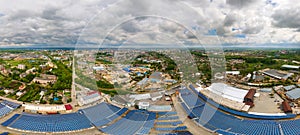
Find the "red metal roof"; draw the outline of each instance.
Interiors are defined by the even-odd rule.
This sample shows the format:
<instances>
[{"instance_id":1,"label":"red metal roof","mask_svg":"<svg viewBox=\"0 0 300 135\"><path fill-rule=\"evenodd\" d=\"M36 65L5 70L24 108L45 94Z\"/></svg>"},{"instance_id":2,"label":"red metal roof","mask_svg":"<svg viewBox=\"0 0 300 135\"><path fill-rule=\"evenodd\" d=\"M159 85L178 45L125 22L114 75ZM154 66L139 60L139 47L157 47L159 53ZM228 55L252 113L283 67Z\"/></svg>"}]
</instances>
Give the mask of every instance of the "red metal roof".
<instances>
[{"instance_id":1,"label":"red metal roof","mask_svg":"<svg viewBox=\"0 0 300 135\"><path fill-rule=\"evenodd\" d=\"M250 89L244 98L247 99L251 99L253 101L254 96L256 92L256 89Z\"/></svg>"},{"instance_id":2,"label":"red metal roof","mask_svg":"<svg viewBox=\"0 0 300 135\"><path fill-rule=\"evenodd\" d=\"M282 102L282 104L284 112L292 112L292 110L288 102L288 100L287 102L286 100Z\"/></svg>"},{"instance_id":3,"label":"red metal roof","mask_svg":"<svg viewBox=\"0 0 300 135\"><path fill-rule=\"evenodd\" d=\"M69 104L65 104L67 105L64 105L67 111L68 110L72 110L72 106Z\"/></svg>"}]
</instances>

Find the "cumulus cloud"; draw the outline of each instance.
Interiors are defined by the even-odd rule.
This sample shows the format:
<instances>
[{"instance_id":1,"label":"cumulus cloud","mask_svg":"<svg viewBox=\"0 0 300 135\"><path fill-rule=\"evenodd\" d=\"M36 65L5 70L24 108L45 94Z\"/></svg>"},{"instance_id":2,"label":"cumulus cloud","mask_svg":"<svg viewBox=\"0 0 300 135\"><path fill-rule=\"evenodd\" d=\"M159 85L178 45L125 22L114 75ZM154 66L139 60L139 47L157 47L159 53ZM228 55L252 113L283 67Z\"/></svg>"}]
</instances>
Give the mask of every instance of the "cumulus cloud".
<instances>
[{"instance_id":1,"label":"cumulus cloud","mask_svg":"<svg viewBox=\"0 0 300 135\"><path fill-rule=\"evenodd\" d=\"M247 7L251 5L256 3L258 0L226 0L226 4L227 4L234 7L235 8L240 8Z\"/></svg>"},{"instance_id":2,"label":"cumulus cloud","mask_svg":"<svg viewBox=\"0 0 300 135\"><path fill-rule=\"evenodd\" d=\"M224 26L232 26L235 22L239 21L239 18L237 14L228 14L225 19L224 22Z\"/></svg>"},{"instance_id":3,"label":"cumulus cloud","mask_svg":"<svg viewBox=\"0 0 300 135\"><path fill-rule=\"evenodd\" d=\"M273 21L273 25L280 28L289 28L296 29L299 33L300 31L300 15L299 17L300 11L300 5L299 7L284 9L280 9L276 10L274 14L272 15Z\"/></svg>"},{"instance_id":4,"label":"cumulus cloud","mask_svg":"<svg viewBox=\"0 0 300 135\"><path fill-rule=\"evenodd\" d=\"M273 43L287 41L295 43L299 42L300 23L300 7L295 0L290 1L280 0L265 1L253 0L226 0L222 1L214 0L151 0L77 0L79 1L67 0L54 1L48 0L41 1L35 0L17 0L13 1L9 0L0 0L0 45L44 44L51 45L62 45L73 46L77 43L84 44L99 44L103 39L106 43L115 44L126 42L129 40L134 43L133 39L139 41L151 42L151 40L157 42L161 41L161 34L168 35L165 42L198 43L199 39L205 43L214 42L207 38L207 32L214 29L222 42L235 44L242 43ZM236 35L245 35L245 39L236 38ZM287 36L281 36L283 32Z\"/></svg>"}]
</instances>

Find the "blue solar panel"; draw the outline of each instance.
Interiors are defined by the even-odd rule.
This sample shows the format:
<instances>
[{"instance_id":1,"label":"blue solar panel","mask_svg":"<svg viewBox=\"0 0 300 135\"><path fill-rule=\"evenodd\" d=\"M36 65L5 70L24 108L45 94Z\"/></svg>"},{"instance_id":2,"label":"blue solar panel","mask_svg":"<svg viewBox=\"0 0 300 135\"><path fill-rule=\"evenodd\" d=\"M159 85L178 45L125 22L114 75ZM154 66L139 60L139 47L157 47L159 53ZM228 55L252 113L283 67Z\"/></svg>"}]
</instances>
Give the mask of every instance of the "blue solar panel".
<instances>
[{"instance_id":1,"label":"blue solar panel","mask_svg":"<svg viewBox=\"0 0 300 135\"><path fill-rule=\"evenodd\" d=\"M170 116L168 117L160 117L156 119L158 120L175 120L180 118L177 116Z\"/></svg>"},{"instance_id":2,"label":"blue solar panel","mask_svg":"<svg viewBox=\"0 0 300 135\"><path fill-rule=\"evenodd\" d=\"M160 116L167 115L177 115L177 112L158 112L159 117Z\"/></svg>"},{"instance_id":3,"label":"blue solar panel","mask_svg":"<svg viewBox=\"0 0 300 135\"><path fill-rule=\"evenodd\" d=\"M99 104L91 107L87 108L81 110L86 116L94 125L98 127L101 126L105 125L119 117L129 109L125 108L122 109L116 106L103 102Z\"/></svg>"},{"instance_id":4,"label":"blue solar panel","mask_svg":"<svg viewBox=\"0 0 300 135\"><path fill-rule=\"evenodd\" d=\"M204 105L205 103L202 101L189 90L188 89L184 89L180 91L181 96L183 99L183 100L187 105L190 109L195 107Z\"/></svg>"},{"instance_id":5,"label":"blue solar panel","mask_svg":"<svg viewBox=\"0 0 300 135\"><path fill-rule=\"evenodd\" d=\"M7 114L12 111L12 109L6 106L5 106L1 108L0 111L0 117L1 117Z\"/></svg>"},{"instance_id":6,"label":"blue solar panel","mask_svg":"<svg viewBox=\"0 0 300 135\"><path fill-rule=\"evenodd\" d=\"M10 123L9 127L21 130L31 131L42 132L59 132L72 131L85 129L91 127L90 121L84 115L77 113L64 114L48 115L39 115L23 113L20 117L11 124Z\"/></svg>"},{"instance_id":7,"label":"blue solar panel","mask_svg":"<svg viewBox=\"0 0 300 135\"><path fill-rule=\"evenodd\" d=\"M126 135L137 134L137 133L141 134L141 132L142 132L146 134L149 134L145 132L149 132L151 130L146 130L154 126L154 123L155 113L153 113L145 111L138 110L135 110L131 111L123 118L109 126L104 128L102 128L99 130L108 134L119 135ZM144 128L146 129L141 129Z\"/></svg>"},{"instance_id":8,"label":"blue solar panel","mask_svg":"<svg viewBox=\"0 0 300 135\"><path fill-rule=\"evenodd\" d=\"M4 132L0 134L1 135L9 135L9 132Z\"/></svg>"},{"instance_id":9,"label":"blue solar panel","mask_svg":"<svg viewBox=\"0 0 300 135\"><path fill-rule=\"evenodd\" d=\"M182 121L175 121L169 122L170 121L166 122L156 122L156 125L167 125L176 126L180 124L183 124Z\"/></svg>"},{"instance_id":10,"label":"blue solar panel","mask_svg":"<svg viewBox=\"0 0 300 135\"><path fill-rule=\"evenodd\" d=\"M160 127L154 128L158 131L178 131L185 130L188 128L185 126L180 126L176 127Z\"/></svg>"},{"instance_id":11,"label":"blue solar panel","mask_svg":"<svg viewBox=\"0 0 300 135\"><path fill-rule=\"evenodd\" d=\"M5 100L1 103L4 105L6 105L12 108L14 108L14 109L19 107L21 105L19 104Z\"/></svg>"},{"instance_id":12,"label":"blue solar panel","mask_svg":"<svg viewBox=\"0 0 300 135\"><path fill-rule=\"evenodd\" d=\"M262 115L250 114L243 112L238 111L225 107L224 106L217 103L210 99L206 99L208 98L200 92L199 92L195 89L193 85L190 85L190 87L194 93L198 94L196 95L194 94L190 95L190 98L194 98L198 96L202 99L202 100L207 102L215 107L219 108L219 109L230 113L233 114L241 116L250 118L263 119L268 119L273 120L277 119L292 118L296 117L296 114L288 114L280 116L276 115ZM197 108L197 105L192 105L191 107L188 103L187 105L190 109L196 106ZM183 93L187 93L190 91L187 89L183 91L185 92ZM204 105L201 102L200 106ZM187 100L189 100L188 98Z\"/></svg>"},{"instance_id":13,"label":"blue solar panel","mask_svg":"<svg viewBox=\"0 0 300 135\"><path fill-rule=\"evenodd\" d=\"M20 114L16 114L1 124L3 126L8 126L9 125L20 116Z\"/></svg>"},{"instance_id":14,"label":"blue solar panel","mask_svg":"<svg viewBox=\"0 0 300 135\"><path fill-rule=\"evenodd\" d=\"M242 120L228 114L226 114L214 108L209 105L204 105L206 106L198 106L194 107L191 109L186 108L183 106L187 112L191 111L196 117L195 122L196 122L204 127L213 131L217 130L222 131L226 131L226 134L233 134L238 133L236 134L256 135L260 134L267 135L277 135L281 134L279 126L277 121L271 120ZM295 135L300 133L300 121L297 125L294 121L292 125L291 123L287 121L285 121L280 123L284 133ZM190 97L194 96L194 98L198 98L196 94L191 94ZM297 129L292 130L287 127L292 127ZM181 104L184 105L186 104Z\"/></svg>"}]
</instances>

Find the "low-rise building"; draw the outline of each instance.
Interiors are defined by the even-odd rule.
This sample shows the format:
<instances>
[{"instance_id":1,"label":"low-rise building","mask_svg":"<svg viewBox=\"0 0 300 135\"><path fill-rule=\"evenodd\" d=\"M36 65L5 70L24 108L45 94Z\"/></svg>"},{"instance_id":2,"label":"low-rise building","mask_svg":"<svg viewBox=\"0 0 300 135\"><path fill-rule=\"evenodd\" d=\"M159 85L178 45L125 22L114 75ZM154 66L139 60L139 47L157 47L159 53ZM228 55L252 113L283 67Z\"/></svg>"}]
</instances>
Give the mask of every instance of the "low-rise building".
<instances>
[{"instance_id":1,"label":"low-rise building","mask_svg":"<svg viewBox=\"0 0 300 135\"><path fill-rule=\"evenodd\" d=\"M256 93L256 89L250 89L244 98L244 103L247 105L254 106L254 97Z\"/></svg>"},{"instance_id":2,"label":"low-rise building","mask_svg":"<svg viewBox=\"0 0 300 135\"><path fill-rule=\"evenodd\" d=\"M161 82L162 78L162 72L156 72L152 73L149 77L149 81L152 83L157 83Z\"/></svg>"},{"instance_id":3,"label":"low-rise building","mask_svg":"<svg viewBox=\"0 0 300 135\"><path fill-rule=\"evenodd\" d=\"M300 66L292 65L282 65L281 68L290 69L300 69Z\"/></svg>"},{"instance_id":4,"label":"low-rise building","mask_svg":"<svg viewBox=\"0 0 300 135\"><path fill-rule=\"evenodd\" d=\"M292 90L291 90L287 92L286 91L286 95L289 99L293 100L296 100L300 98L300 88L296 88Z\"/></svg>"},{"instance_id":5,"label":"low-rise building","mask_svg":"<svg viewBox=\"0 0 300 135\"><path fill-rule=\"evenodd\" d=\"M87 95L83 95L79 97L78 104L81 106L88 104L90 104L94 102L98 101L102 99L102 97L99 92L93 91L95 92L88 93Z\"/></svg>"},{"instance_id":6,"label":"low-rise building","mask_svg":"<svg viewBox=\"0 0 300 135\"><path fill-rule=\"evenodd\" d=\"M57 77L54 75L41 74L40 77L35 77L33 80L33 82L43 84L51 84L49 83L53 84L57 81Z\"/></svg>"},{"instance_id":7,"label":"low-rise building","mask_svg":"<svg viewBox=\"0 0 300 135\"><path fill-rule=\"evenodd\" d=\"M288 100L287 102L286 100L282 102L282 107L284 112L287 113L292 113L292 110L288 102Z\"/></svg>"},{"instance_id":8,"label":"low-rise building","mask_svg":"<svg viewBox=\"0 0 300 135\"><path fill-rule=\"evenodd\" d=\"M20 92L20 91L15 94L19 97L24 94L22 93L24 92Z\"/></svg>"},{"instance_id":9,"label":"low-rise building","mask_svg":"<svg viewBox=\"0 0 300 135\"><path fill-rule=\"evenodd\" d=\"M240 71L227 71L224 73L228 74L233 75L239 75L240 73Z\"/></svg>"},{"instance_id":10,"label":"low-rise building","mask_svg":"<svg viewBox=\"0 0 300 135\"><path fill-rule=\"evenodd\" d=\"M4 90L5 94L13 93L14 91L15 90L10 90L6 89Z\"/></svg>"},{"instance_id":11,"label":"low-rise building","mask_svg":"<svg viewBox=\"0 0 300 135\"><path fill-rule=\"evenodd\" d=\"M26 67L26 65L22 64L18 64L17 68L21 70L24 70Z\"/></svg>"},{"instance_id":12,"label":"low-rise building","mask_svg":"<svg viewBox=\"0 0 300 135\"><path fill-rule=\"evenodd\" d=\"M138 105L139 110L140 109L147 110L149 108L150 104L149 102L139 102Z\"/></svg>"},{"instance_id":13,"label":"low-rise building","mask_svg":"<svg viewBox=\"0 0 300 135\"><path fill-rule=\"evenodd\" d=\"M292 73L284 73L280 71L273 69L268 69L270 70L266 70L262 72L263 74L267 75L276 79L282 80L286 80L294 74Z\"/></svg>"},{"instance_id":14,"label":"low-rise building","mask_svg":"<svg viewBox=\"0 0 300 135\"><path fill-rule=\"evenodd\" d=\"M290 85L288 86L284 86L283 89L287 91L289 91L297 87L294 85Z\"/></svg>"}]
</instances>

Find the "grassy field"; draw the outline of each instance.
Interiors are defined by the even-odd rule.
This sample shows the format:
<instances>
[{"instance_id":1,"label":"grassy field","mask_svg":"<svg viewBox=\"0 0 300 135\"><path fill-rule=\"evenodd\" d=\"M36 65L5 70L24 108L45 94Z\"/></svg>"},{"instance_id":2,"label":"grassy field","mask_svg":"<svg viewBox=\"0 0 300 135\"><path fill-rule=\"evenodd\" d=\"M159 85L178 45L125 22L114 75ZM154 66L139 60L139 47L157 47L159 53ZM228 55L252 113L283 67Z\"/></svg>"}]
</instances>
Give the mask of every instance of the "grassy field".
<instances>
[{"instance_id":1,"label":"grassy field","mask_svg":"<svg viewBox=\"0 0 300 135\"><path fill-rule=\"evenodd\" d=\"M26 65L26 69L30 69L34 67L38 68L39 66L39 65L43 64L47 62L46 60L36 59L32 60L6 60L3 62L7 65L12 66L17 66L18 64L22 64Z\"/></svg>"}]
</instances>

